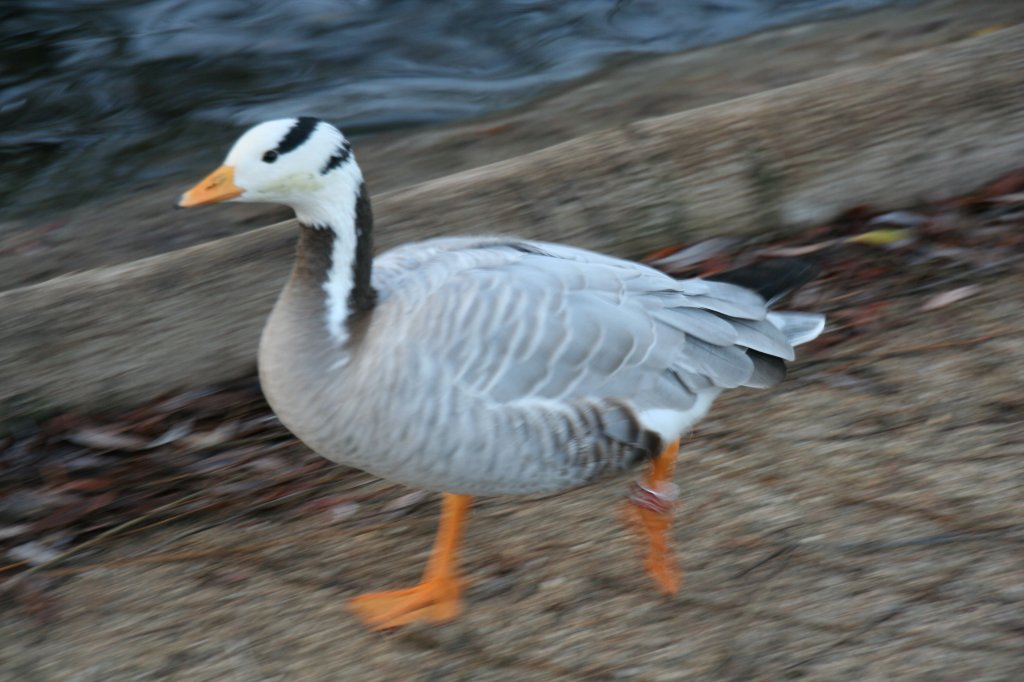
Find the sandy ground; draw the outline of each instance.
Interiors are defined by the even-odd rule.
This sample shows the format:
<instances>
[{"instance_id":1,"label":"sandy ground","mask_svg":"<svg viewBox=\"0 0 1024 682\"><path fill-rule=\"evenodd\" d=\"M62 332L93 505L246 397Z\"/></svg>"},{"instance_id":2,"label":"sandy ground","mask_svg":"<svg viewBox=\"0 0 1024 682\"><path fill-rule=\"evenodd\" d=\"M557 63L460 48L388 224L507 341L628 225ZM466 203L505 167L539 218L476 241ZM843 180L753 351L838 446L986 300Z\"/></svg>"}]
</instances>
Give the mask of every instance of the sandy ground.
<instances>
[{"instance_id":1,"label":"sandy ground","mask_svg":"<svg viewBox=\"0 0 1024 682\"><path fill-rule=\"evenodd\" d=\"M472 581L465 615L454 623L381 634L365 631L344 608L344 599L362 591L407 584L417 579L433 534L437 503L433 497L399 517L378 515L406 492L386 489L342 519L316 514L226 523L199 519L104 542L98 551L75 558L53 588L54 606L49 623L11 607L0 616L0 674L6 680L425 680L858 680L907 679L947 681L1017 680L1024 666L1024 432L1021 426L1024 352L1019 304L1024 275L1018 271L979 281L980 294L930 313L920 311L926 293L896 299L873 334L829 350L809 348L785 384L770 392L728 393L685 447L678 478L684 503L673 534L688 577L678 598L660 598L639 566L634 543L619 521L626 480L617 480L546 500L482 499L472 515L463 564ZM359 473L342 473L336 492L382 485Z\"/></svg>"}]
</instances>

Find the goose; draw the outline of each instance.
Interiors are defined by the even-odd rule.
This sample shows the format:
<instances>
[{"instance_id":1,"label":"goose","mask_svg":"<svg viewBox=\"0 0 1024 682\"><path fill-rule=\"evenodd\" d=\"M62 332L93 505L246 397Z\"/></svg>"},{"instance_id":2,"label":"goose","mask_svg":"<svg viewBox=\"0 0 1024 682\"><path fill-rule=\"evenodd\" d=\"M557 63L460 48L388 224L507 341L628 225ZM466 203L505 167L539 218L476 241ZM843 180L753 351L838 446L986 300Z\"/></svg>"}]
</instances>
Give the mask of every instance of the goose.
<instances>
[{"instance_id":1,"label":"goose","mask_svg":"<svg viewBox=\"0 0 1024 682\"><path fill-rule=\"evenodd\" d=\"M309 447L326 458L411 487L443 493L439 527L421 582L410 588L362 594L348 602L355 615L375 630L452 619L461 612L464 583L456 558L473 496L561 492L648 463L647 470L633 486L625 504L646 548L644 566L662 592L674 594L682 576L667 541L677 487L671 480L681 438L705 415L720 392L733 387L767 387L780 382L797 345L819 336L826 322L821 314L768 311L777 296L809 279L807 265L755 266L709 279L676 279L645 265L562 244L491 235L435 238L405 244L373 257L373 220L368 192L349 141L335 126L311 116L262 122L248 130L233 144L223 164L180 197L181 208L228 201L279 203L294 209L299 231L294 267L265 325L257 353L263 394L282 423Z\"/></svg>"}]
</instances>

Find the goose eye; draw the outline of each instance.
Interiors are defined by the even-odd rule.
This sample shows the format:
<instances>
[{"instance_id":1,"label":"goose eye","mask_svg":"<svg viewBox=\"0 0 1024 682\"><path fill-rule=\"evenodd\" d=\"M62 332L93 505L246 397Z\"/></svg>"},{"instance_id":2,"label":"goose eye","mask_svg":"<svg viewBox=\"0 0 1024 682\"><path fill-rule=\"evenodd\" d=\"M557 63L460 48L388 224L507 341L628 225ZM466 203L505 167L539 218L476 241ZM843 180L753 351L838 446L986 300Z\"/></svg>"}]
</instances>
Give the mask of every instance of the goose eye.
<instances>
[{"instance_id":1,"label":"goose eye","mask_svg":"<svg viewBox=\"0 0 1024 682\"><path fill-rule=\"evenodd\" d=\"M264 153L262 160L267 163L273 163L278 158L278 154L275 150L271 150Z\"/></svg>"}]
</instances>

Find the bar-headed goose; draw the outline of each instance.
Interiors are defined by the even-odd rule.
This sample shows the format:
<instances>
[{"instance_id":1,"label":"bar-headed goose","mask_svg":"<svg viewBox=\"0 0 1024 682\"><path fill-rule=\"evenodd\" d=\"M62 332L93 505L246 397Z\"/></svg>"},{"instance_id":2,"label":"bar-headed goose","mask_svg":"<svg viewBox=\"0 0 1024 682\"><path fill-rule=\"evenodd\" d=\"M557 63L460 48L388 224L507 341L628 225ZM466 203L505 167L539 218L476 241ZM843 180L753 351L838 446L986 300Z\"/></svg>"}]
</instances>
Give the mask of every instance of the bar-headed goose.
<instances>
[{"instance_id":1,"label":"bar-headed goose","mask_svg":"<svg viewBox=\"0 0 1024 682\"><path fill-rule=\"evenodd\" d=\"M406 485L444 493L440 529L421 584L408 589L362 595L350 604L372 627L388 628L419 620L445 621L460 612L462 586L455 557L472 496L560 491L651 461L650 470L634 488L630 507L649 544L646 567L664 592L676 592L680 575L665 542L674 498L671 476L680 437L704 416L721 390L740 386L767 387L780 381L794 345L816 338L825 322L820 314L768 313L766 300L793 284L803 274L788 267L735 272L719 281L674 279L647 266L563 245L492 236L431 239L405 245L372 258L372 214L363 176L344 135L329 123L307 117L264 122L241 135L220 167L180 198L183 207L230 201L282 203L295 209L300 231L294 268L265 326L259 349L260 380L267 399L283 423L320 455Z\"/></svg>"}]
</instances>

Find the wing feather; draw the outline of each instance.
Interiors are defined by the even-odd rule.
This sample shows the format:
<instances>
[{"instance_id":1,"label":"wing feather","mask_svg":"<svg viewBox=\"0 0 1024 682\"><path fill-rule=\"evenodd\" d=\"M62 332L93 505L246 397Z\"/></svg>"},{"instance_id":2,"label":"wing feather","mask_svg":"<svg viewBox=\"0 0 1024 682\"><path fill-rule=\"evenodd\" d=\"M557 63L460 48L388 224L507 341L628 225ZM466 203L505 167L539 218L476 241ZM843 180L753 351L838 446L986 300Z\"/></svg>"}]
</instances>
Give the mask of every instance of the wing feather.
<instances>
[{"instance_id":1,"label":"wing feather","mask_svg":"<svg viewBox=\"0 0 1024 682\"><path fill-rule=\"evenodd\" d=\"M757 361L747 350L772 358L792 358L792 348L781 331L766 320L766 303L757 293L729 283L700 280L678 281L646 266L560 245L495 238L452 238L405 246L378 259L374 283L383 289L382 300L391 301L388 326L399 340L414 338L425 356L442 365L432 376L448 377L472 391L502 403L527 398L547 399L620 398L653 408L686 409L700 392L770 381L778 372L775 364Z\"/></svg>"}]
</instances>

